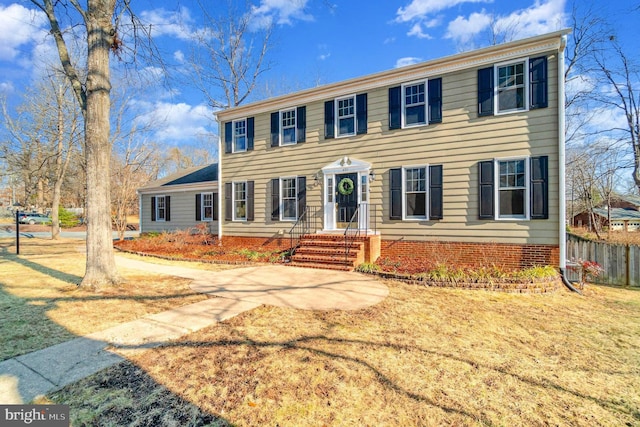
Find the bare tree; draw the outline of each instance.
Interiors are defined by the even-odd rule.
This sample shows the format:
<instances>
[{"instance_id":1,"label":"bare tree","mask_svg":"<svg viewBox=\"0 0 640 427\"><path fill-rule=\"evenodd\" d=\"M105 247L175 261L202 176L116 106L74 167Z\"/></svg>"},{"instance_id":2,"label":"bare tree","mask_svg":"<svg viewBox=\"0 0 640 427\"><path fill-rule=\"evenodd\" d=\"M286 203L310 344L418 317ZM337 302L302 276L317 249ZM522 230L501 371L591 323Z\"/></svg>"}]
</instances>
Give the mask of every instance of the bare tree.
<instances>
[{"instance_id":1,"label":"bare tree","mask_svg":"<svg viewBox=\"0 0 640 427\"><path fill-rule=\"evenodd\" d=\"M227 16L213 15L213 5L199 1L198 3L205 21L205 28L194 35L196 46L191 55L190 62L194 72L193 76L189 76L195 86L203 93L211 107L218 109L238 106L247 99L254 89L259 76L271 68L265 58L270 47L272 28L270 24L262 28L254 28L251 13L236 11L231 2L227 2Z\"/></svg>"},{"instance_id":2,"label":"bare tree","mask_svg":"<svg viewBox=\"0 0 640 427\"><path fill-rule=\"evenodd\" d=\"M123 51L122 35L119 31L123 17L129 17L134 23L134 15L129 7L129 0L88 0L84 6L77 0L30 0L34 5L45 13L59 56L63 72L70 83L84 118L84 149L86 164L86 176L87 196L86 205L87 231L87 258L85 275L80 285L84 287L95 288L116 284L120 281L115 262L111 232L110 174L111 156L110 123L111 88L110 73L110 52L120 55ZM86 62L73 59L68 44L69 40L86 44ZM85 29L81 35L73 32L80 26ZM133 25L135 34L137 28L144 28Z\"/></svg>"}]
</instances>

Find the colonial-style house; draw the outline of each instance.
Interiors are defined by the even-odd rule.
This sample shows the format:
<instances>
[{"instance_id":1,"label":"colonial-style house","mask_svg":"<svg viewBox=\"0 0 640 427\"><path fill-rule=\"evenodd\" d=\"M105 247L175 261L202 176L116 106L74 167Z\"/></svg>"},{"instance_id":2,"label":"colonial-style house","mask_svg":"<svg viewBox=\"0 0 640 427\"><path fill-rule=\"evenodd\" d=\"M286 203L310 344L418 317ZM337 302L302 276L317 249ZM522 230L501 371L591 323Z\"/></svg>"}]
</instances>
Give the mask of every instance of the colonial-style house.
<instances>
[{"instance_id":1,"label":"colonial-style house","mask_svg":"<svg viewBox=\"0 0 640 427\"><path fill-rule=\"evenodd\" d=\"M169 231L194 227L200 224L207 224L213 233L217 232L218 212L218 163L203 166L190 168L152 182L138 189L141 233Z\"/></svg>"},{"instance_id":2,"label":"colonial-style house","mask_svg":"<svg viewBox=\"0 0 640 427\"><path fill-rule=\"evenodd\" d=\"M427 257L435 261L469 265L499 265L515 268L544 264L565 266L564 131L564 91L563 68L567 29L549 34L468 52L290 94L217 112L220 131L218 181L211 177L204 182L184 177L171 177L141 188L142 231L190 226L209 219L221 238L280 248L296 247L293 263L313 265L333 262L346 269L362 261L374 261L379 255Z\"/></svg>"}]
</instances>

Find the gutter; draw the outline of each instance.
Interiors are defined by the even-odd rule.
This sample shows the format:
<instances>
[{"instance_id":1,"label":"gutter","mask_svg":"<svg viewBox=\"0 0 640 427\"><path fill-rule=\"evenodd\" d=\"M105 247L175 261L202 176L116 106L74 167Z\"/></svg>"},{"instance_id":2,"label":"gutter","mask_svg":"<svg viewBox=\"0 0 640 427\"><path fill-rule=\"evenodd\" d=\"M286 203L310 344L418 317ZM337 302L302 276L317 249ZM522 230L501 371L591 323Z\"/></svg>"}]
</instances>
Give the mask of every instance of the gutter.
<instances>
[{"instance_id":1,"label":"gutter","mask_svg":"<svg viewBox=\"0 0 640 427\"><path fill-rule=\"evenodd\" d=\"M565 83L564 79L565 67L565 50L567 43L567 34L562 34L560 45L558 52L558 143L559 153L558 157L559 175L559 211L558 215L559 219L559 269L561 276L563 282L567 288L582 295L582 293L572 285L566 277L566 205L565 164L566 160L565 149Z\"/></svg>"}]
</instances>

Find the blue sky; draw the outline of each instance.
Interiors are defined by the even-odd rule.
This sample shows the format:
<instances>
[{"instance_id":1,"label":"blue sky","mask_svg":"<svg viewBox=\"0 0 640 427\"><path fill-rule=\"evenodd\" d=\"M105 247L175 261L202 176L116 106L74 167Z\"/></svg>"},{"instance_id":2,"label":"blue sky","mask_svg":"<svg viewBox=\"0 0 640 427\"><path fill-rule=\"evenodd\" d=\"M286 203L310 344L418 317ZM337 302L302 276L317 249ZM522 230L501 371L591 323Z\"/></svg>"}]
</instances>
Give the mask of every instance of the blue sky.
<instances>
[{"instance_id":1,"label":"blue sky","mask_svg":"<svg viewBox=\"0 0 640 427\"><path fill-rule=\"evenodd\" d=\"M573 4L564 0L385 0L381 1L341 0L253 0L252 16L257 27L267 22L274 23L273 45L268 57L273 66L262 78L256 91L256 97L263 96L267 85L278 93L286 90L301 89L342 80L448 55L490 44L489 29L491 24L511 29L514 38L523 38L561 29L569 25L569 15ZM0 27L3 33L3 41L0 45L0 96L6 97L9 105L14 106L20 102L23 89L39 78L42 62L57 60L43 17L35 13L31 2L23 0L0 0ZM212 121L213 111L200 93L187 85L171 79L169 84L133 94L133 101L142 121L159 123L150 138L166 146L189 144L202 140L206 134L217 132ZM182 59L193 47L188 36L202 27L201 13L196 1L133 0L133 6L142 20L153 25L155 42L163 54L167 63L179 71L188 69ZM640 14L630 12L640 6L640 0L622 0L594 6L616 29L618 38L630 53L639 49L637 20ZM213 12L226 9L226 0L202 0ZM244 0L239 0L238 4L244 7Z\"/></svg>"}]
</instances>

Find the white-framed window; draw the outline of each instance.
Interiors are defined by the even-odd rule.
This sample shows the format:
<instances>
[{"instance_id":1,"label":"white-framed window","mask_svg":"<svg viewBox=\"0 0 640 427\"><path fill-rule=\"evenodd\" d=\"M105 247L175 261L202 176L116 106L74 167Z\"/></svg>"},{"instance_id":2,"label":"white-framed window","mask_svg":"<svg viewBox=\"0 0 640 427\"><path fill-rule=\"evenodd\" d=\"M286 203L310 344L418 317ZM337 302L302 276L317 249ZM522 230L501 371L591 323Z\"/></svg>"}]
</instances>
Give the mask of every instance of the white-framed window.
<instances>
[{"instance_id":1,"label":"white-framed window","mask_svg":"<svg viewBox=\"0 0 640 427\"><path fill-rule=\"evenodd\" d=\"M247 151L247 119L242 119L238 120L232 122L233 136L233 152L243 152Z\"/></svg>"},{"instance_id":2,"label":"white-framed window","mask_svg":"<svg viewBox=\"0 0 640 427\"><path fill-rule=\"evenodd\" d=\"M361 202L368 202L368 195L369 175L367 174L362 174L360 178L361 183L360 181Z\"/></svg>"},{"instance_id":3,"label":"white-framed window","mask_svg":"<svg viewBox=\"0 0 640 427\"><path fill-rule=\"evenodd\" d=\"M297 177L286 177L284 178L280 178L280 220L285 221L296 221L298 218L298 214L297 210L298 206L297 197L298 193L297 184Z\"/></svg>"},{"instance_id":4,"label":"white-framed window","mask_svg":"<svg viewBox=\"0 0 640 427\"><path fill-rule=\"evenodd\" d=\"M336 102L336 134L338 137L355 135L356 133L355 125L356 121L356 114L355 95L337 99Z\"/></svg>"},{"instance_id":5,"label":"white-framed window","mask_svg":"<svg viewBox=\"0 0 640 427\"><path fill-rule=\"evenodd\" d=\"M428 166L424 165L416 166L403 167L402 171L403 191L403 219L428 219L427 204L427 190L428 186L427 177Z\"/></svg>"},{"instance_id":6,"label":"white-framed window","mask_svg":"<svg viewBox=\"0 0 640 427\"><path fill-rule=\"evenodd\" d=\"M291 109L280 111L280 145L287 145L296 144L297 140L296 125L296 107Z\"/></svg>"},{"instance_id":7,"label":"white-framed window","mask_svg":"<svg viewBox=\"0 0 640 427\"><path fill-rule=\"evenodd\" d=\"M328 176L327 181L327 202L329 203L333 203L334 201L334 191L333 178Z\"/></svg>"},{"instance_id":8,"label":"white-framed window","mask_svg":"<svg viewBox=\"0 0 640 427\"><path fill-rule=\"evenodd\" d=\"M495 165L497 188L496 195L497 219L529 219L529 163L528 158L508 158L506 159L495 159Z\"/></svg>"},{"instance_id":9,"label":"white-framed window","mask_svg":"<svg viewBox=\"0 0 640 427\"><path fill-rule=\"evenodd\" d=\"M402 93L403 113L402 117L403 123L403 127L409 127L427 124L426 106L427 94L427 86L426 81L420 81L406 84L402 86Z\"/></svg>"},{"instance_id":10,"label":"white-framed window","mask_svg":"<svg viewBox=\"0 0 640 427\"><path fill-rule=\"evenodd\" d=\"M213 202L214 194L212 193L202 193L201 198L202 198L201 205L201 217L203 221L212 221L214 216Z\"/></svg>"},{"instance_id":11,"label":"white-framed window","mask_svg":"<svg viewBox=\"0 0 640 427\"><path fill-rule=\"evenodd\" d=\"M232 199L233 207L233 221L247 221L247 181L242 181L240 182L233 182L233 195L232 193L233 201Z\"/></svg>"},{"instance_id":12,"label":"white-framed window","mask_svg":"<svg viewBox=\"0 0 640 427\"><path fill-rule=\"evenodd\" d=\"M496 64L494 73L495 79L494 85L495 89L495 110L497 114L508 113L518 111L526 111L529 107L529 84L528 80L529 72L528 67L529 61L524 59L513 62L500 64Z\"/></svg>"},{"instance_id":13,"label":"white-framed window","mask_svg":"<svg viewBox=\"0 0 640 427\"><path fill-rule=\"evenodd\" d=\"M166 219L166 201L165 196L156 196L156 203L155 205L156 211L155 215L156 221L165 221Z\"/></svg>"}]
</instances>

